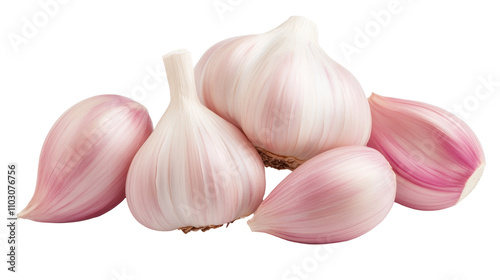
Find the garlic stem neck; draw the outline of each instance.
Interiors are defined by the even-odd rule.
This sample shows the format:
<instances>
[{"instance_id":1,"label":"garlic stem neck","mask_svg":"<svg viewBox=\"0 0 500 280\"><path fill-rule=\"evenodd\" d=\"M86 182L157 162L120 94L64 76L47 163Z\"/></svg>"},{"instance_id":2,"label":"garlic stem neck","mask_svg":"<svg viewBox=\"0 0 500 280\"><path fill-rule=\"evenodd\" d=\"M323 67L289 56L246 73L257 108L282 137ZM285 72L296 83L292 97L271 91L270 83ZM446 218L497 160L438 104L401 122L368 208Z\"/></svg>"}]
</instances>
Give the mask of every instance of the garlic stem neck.
<instances>
[{"instance_id":1,"label":"garlic stem neck","mask_svg":"<svg viewBox=\"0 0 500 280\"><path fill-rule=\"evenodd\" d=\"M304 17L298 16L291 16L288 20L273 30L269 31L272 32L279 33L283 36L292 37L292 38L304 40L313 42L318 43L318 32L317 27L315 23Z\"/></svg>"},{"instance_id":2,"label":"garlic stem neck","mask_svg":"<svg viewBox=\"0 0 500 280\"><path fill-rule=\"evenodd\" d=\"M168 53L163 56L163 60L166 72L170 90L171 98L172 101L179 101L183 98L199 101L196 89L193 66L192 62L191 55L187 50L178 50Z\"/></svg>"}]
</instances>

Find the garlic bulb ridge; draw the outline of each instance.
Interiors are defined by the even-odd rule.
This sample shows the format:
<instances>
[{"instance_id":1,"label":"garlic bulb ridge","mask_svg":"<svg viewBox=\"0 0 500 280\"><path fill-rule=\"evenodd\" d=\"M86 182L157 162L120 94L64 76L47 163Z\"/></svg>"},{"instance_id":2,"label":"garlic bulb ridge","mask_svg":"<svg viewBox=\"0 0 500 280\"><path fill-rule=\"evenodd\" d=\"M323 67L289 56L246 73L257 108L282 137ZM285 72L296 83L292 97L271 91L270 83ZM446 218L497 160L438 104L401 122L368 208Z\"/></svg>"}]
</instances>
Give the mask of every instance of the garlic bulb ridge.
<instances>
[{"instance_id":1,"label":"garlic bulb ridge","mask_svg":"<svg viewBox=\"0 0 500 280\"><path fill-rule=\"evenodd\" d=\"M200 103L197 96L190 53L180 50L164 55L164 61L170 88L171 102L154 131L136 155L131 165L127 180L127 200L134 217L145 226L157 230L169 230L180 229L186 232L194 230L207 230L246 216L254 212L262 200L265 188L264 167L260 157L246 137L235 127L209 110Z\"/></svg>"},{"instance_id":2,"label":"garlic bulb ridge","mask_svg":"<svg viewBox=\"0 0 500 280\"><path fill-rule=\"evenodd\" d=\"M280 169L294 169L305 161L320 153L336 147L355 145L366 145L370 135L371 117L366 97L359 83L350 72L330 58L319 46L316 25L303 17L292 17L280 26L264 34L243 36L228 39L216 44L205 53L195 67L196 82L201 102L213 111L242 130L259 152L266 165Z\"/></svg>"}]
</instances>

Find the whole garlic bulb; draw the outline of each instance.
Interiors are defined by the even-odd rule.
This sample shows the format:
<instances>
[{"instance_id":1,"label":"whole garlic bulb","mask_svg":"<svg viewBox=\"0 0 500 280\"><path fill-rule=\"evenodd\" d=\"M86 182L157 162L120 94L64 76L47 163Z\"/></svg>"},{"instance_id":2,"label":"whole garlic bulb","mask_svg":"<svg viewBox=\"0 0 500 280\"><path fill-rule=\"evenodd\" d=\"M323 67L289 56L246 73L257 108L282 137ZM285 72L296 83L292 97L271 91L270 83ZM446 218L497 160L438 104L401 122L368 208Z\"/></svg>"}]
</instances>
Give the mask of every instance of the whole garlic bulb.
<instances>
[{"instance_id":1,"label":"whole garlic bulb","mask_svg":"<svg viewBox=\"0 0 500 280\"><path fill-rule=\"evenodd\" d=\"M46 137L40 156L37 183L33 197L24 210L17 217L43 222L52 222L57 223L81 221L102 215L116 206L125 198L125 183L128 169L135 154L146 140L153 130L152 123L147 110L140 104L126 97L115 95L102 95L89 98L78 103L66 111L56 122Z\"/></svg>"},{"instance_id":2,"label":"whole garlic bulb","mask_svg":"<svg viewBox=\"0 0 500 280\"><path fill-rule=\"evenodd\" d=\"M219 42L208 50L196 65L195 72L199 96L203 104L223 118L240 128L258 150L267 166L282 169L287 168L292 170L305 161L322 152L336 147L352 145L365 145L370 135L371 125L371 117L366 97L359 83L350 72L330 58L319 45L316 26L310 21L302 17L292 17L280 26L264 34L236 37Z\"/></svg>"},{"instance_id":3,"label":"whole garlic bulb","mask_svg":"<svg viewBox=\"0 0 500 280\"><path fill-rule=\"evenodd\" d=\"M368 146L375 148L385 156L392 166L397 176L397 191L396 202L409 207L421 210L439 210L455 205L469 194L477 184L483 172L485 165L485 160L483 151L479 141L472 130L462 121L457 117L440 108L424 103L400 99L384 97L374 94L369 99L373 120L372 134Z\"/></svg>"},{"instance_id":4,"label":"whole garlic bulb","mask_svg":"<svg viewBox=\"0 0 500 280\"><path fill-rule=\"evenodd\" d=\"M259 207L248 224L253 232L264 232L291 241L312 244L321 244L345 241L355 238L369 231L381 222L386 216L394 203L396 188L396 180L395 175L386 159L374 149L362 146L350 146L337 148L323 153L309 160L295 170L282 181L269 195Z\"/></svg>"},{"instance_id":5,"label":"whole garlic bulb","mask_svg":"<svg viewBox=\"0 0 500 280\"><path fill-rule=\"evenodd\" d=\"M197 96L190 53L182 50L169 53L163 57L170 88L171 102L154 131L135 156L128 174L126 191L128 204L135 218L146 227L163 231L181 229L186 233L193 230L207 230L249 215L254 212L262 201L265 189L264 166L258 154L245 136L235 127L202 105Z\"/></svg>"}]
</instances>

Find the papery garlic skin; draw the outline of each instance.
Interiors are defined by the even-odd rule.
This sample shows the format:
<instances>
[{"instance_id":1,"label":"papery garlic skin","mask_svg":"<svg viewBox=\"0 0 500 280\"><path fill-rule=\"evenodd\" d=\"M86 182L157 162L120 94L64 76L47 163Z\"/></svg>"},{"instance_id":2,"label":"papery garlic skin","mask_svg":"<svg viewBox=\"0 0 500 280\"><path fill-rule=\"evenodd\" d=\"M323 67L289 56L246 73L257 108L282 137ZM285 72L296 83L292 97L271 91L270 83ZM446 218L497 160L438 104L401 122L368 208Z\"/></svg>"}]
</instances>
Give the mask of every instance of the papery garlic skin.
<instances>
[{"instance_id":1,"label":"papery garlic skin","mask_svg":"<svg viewBox=\"0 0 500 280\"><path fill-rule=\"evenodd\" d=\"M265 189L264 166L258 154L245 136L235 127L202 105L197 97L190 53L186 51L176 51L163 56L171 93L171 102L154 131L135 157L129 171L127 181L127 200L131 211L136 219L145 226L152 229L165 231L179 229L187 233L192 230L207 230L249 215L254 212L262 201Z\"/></svg>"},{"instance_id":2,"label":"papery garlic skin","mask_svg":"<svg viewBox=\"0 0 500 280\"><path fill-rule=\"evenodd\" d=\"M323 153L309 160L296 169L281 182L269 195L259 207L248 223L253 232L264 232L291 241L312 244L322 244L346 241L362 235L376 226L386 217L394 202L396 190L396 180L395 175L386 159L376 150L362 146L351 146L337 148Z\"/></svg>"},{"instance_id":3,"label":"papery garlic skin","mask_svg":"<svg viewBox=\"0 0 500 280\"><path fill-rule=\"evenodd\" d=\"M322 50L318 43L316 25L303 17L292 17L280 26L264 34L243 36L225 40L216 44L207 51L196 65L195 70L198 92L201 102L217 114L241 129L259 151L267 166L282 169L293 169L305 161L322 152L336 147L352 145L366 145L370 135L371 117L365 95L359 83L351 73L333 60Z\"/></svg>"},{"instance_id":4,"label":"papery garlic skin","mask_svg":"<svg viewBox=\"0 0 500 280\"><path fill-rule=\"evenodd\" d=\"M57 223L81 221L99 216L109 211L121 202L125 197L125 185L128 168L135 154L146 140L153 130L152 123L146 108L131 99L116 95L102 95L89 98L78 103L65 112L56 122L47 136L40 155L38 174L36 189L32 199L23 211L19 213L18 217L41 222L50 222Z\"/></svg>"},{"instance_id":5,"label":"papery garlic skin","mask_svg":"<svg viewBox=\"0 0 500 280\"><path fill-rule=\"evenodd\" d=\"M373 93L369 100L371 108L373 123L372 133L368 145L380 151L389 161L397 175L398 184L396 202L415 209L424 210L438 210L450 207L456 204L472 191L481 177L485 164L484 154L480 143L472 130L459 118L440 108L424 103L380 96Z\"/></svg>"}]
</instances>

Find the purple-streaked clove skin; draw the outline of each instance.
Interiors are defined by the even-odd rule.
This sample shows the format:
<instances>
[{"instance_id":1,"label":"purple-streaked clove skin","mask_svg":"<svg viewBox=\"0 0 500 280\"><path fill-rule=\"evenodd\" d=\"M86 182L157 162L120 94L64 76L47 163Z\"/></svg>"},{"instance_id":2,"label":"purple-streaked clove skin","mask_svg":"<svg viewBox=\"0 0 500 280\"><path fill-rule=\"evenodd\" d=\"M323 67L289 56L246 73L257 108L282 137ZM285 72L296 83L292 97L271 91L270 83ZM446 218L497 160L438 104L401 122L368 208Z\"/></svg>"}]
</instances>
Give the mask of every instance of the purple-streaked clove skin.
<instances>
[{"instance_id":1,"label":"purple-streaked clove skin","mask_svg":"<svg viewBox=\"0 0 500 280\"><path fill-rule=\"evenodd\" d=\"M396 188L396 179L395 175L386 159L376 150L363 146L347 146L330 150L314 157L297 168L289 175L273 190L256 211L252 219L247 222L252 231L267 233L291 241L310 244L322 244L346 241L361 236L375 227L385 218L394 203Z\"/></svg>"},{"instance_id":2,"label":"purple-streaked clove skin","mask_svg":"<svg viewBox=\"0 0 500 280\"><path fill-rule=\"evenodd\" d=\"M37 183L33 197L24 210L17 217L36 221L58 223L82 221L102 215L118 205L125 197L125 186L128 169L132 160L136 153L151 133L153 129L152 123L146 108L131 99L116 95L99 95L79 102L64 113L53 126L46 138L40 156Z\"/></svg>"},{"instance_id":3,"label":"purple-streaked clove skin","mask_svg":"<svg viewBox=\"0 0 500 280\"><path fill-rule=\"evenodd\" d=\"M474 133L462 120L448 112L435 106L419 102L393 98L373 94L369 99L372 114L373 124L371 136L368 145L381 152L391 164L397 176L397 189L396 202L411 208L422 210L438 210L447 208L456 204L468 195L476 186L483 172L485 165L485 158L480 142Z\"/></svg>"}]
</instances>

